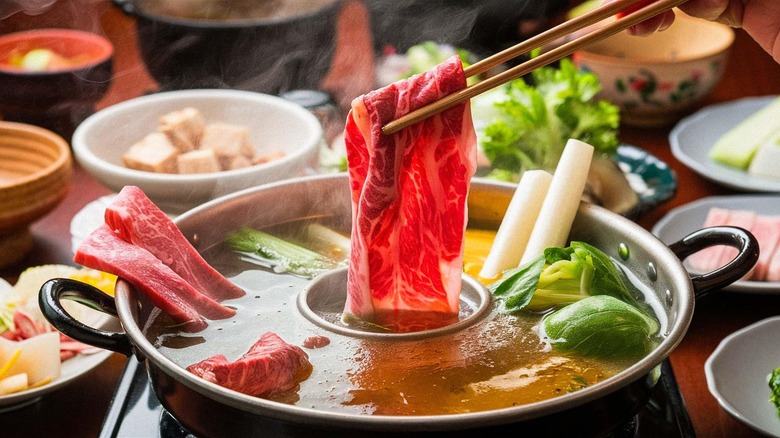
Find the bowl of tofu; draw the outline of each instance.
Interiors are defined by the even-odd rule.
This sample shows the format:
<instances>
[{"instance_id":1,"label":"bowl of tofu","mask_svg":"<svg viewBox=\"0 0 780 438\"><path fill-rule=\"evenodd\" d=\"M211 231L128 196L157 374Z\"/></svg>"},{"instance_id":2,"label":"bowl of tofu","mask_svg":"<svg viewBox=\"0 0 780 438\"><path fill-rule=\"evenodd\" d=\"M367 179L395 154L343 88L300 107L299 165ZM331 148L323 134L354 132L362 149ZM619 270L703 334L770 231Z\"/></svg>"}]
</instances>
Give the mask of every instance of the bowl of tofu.
<instances>
[{"instance_id":1,"label":"bowl of tofu","mask_svg":"<svg viewBox=\"0 0 780 438\"><path fill-rule=\"evenodd\" d=\"M102 184L116 192L129 185L138 186L166 213L176 215L215 198L244 189L288 178L305 175L316 170L323 141L322 125L315 116L300 105L275 96L242 90L205 89L161 92L131 99L106 108L93 114L76 128L71 142L75 160Z\"/></svg>"}]
</instances>

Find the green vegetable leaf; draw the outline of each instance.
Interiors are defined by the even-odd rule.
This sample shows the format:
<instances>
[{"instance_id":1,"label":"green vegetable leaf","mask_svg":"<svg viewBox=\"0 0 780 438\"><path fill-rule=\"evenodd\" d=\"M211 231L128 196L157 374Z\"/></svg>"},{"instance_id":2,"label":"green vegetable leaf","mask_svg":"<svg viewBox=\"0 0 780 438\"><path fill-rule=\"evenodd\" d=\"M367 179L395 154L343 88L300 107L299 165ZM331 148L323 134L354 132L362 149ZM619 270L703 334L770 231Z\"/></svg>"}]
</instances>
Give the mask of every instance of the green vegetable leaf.
<instances>
[{"instance_id":1,"label":"green vegetable leaf","mask_svg":"<svg viewBox=\"0 0 780 438\"><path fill-rule=\"evenodd\" d=\"M406 57L410 65L410 69L408 73L403 75L399 79L407 78L417 74L423 73L432 69L437 65L442 63L456 53L459 57L465 69L474 61L475 57L472 53L465 49L459 48L444 44L439 44L433 41L425 41L410 47L406 53ZM469 85L478 82L479 78L472 76L466 80Z\"/></svg>"},{"instance_id":2,"label":"green vegetable leaf","mask_svg":"<svg viewBox=\"0 0 780 438\"><path fill-rule=\"evenodd\" d=\"M537 168L552 170L556 167L566 143L571 138L579 139L593 145L597 153L614 156L618 145L617 131L620 119L618 107L606 101L594 99L601 87L595 74L578 70L570 59L562 59L558 68L544 67L534 70L528 84L521 78L506 84L502 89L506 95L506 99L498 99L494 96L478 96L473 99L472 106L475 125L486 125L480 138L480 144L493 169L513 173L516 182L523 171ZM501 175L505 177L505 173L491 172L490 176ZM479 99L490 99L489 103L482 104ZM492 106L490 112L484 108ZM483 116L491 120L480 120Z\"/></svg>"},{"instance_id":3,"label":"green vegetable leaf","mask_svg":"<svg viewBox=\"0 0 780 438\"><path fill-rule=\"evenodd\" d=\"M9 302L4 303L0 301L0 334L8 330L12 330L14 328L13 317L16 307L15 303Z\"/></svg>"},{"instance_id":4,"label":"green vegetable leaf","mask_svg":"<svg viewBox=\"0 0 780 438\"><path fill-rule=\"evenodd\" d=\"M632 294L624 277L610 257L598 249L584 242L574 241L567 248L547 248L543 255L521 267L506 271L499 280L489 286L489 290L498 298L502 300L506 311L512 312L524 309L535 311L541 311L570 304L594 295L608 295L634 306L639 307L637 300Z\"/></svg>"},{"instance_id":5,"label":"green vegetable leaf","mask_svg":"<svg viewBox=\"0 0 780 438\"><path fill-rule=\"evenodd\" d=\"M597 357L639 357L645 355L653 346L653 335L659 331L658 322L638 309L613 297L605 295L592 296L567 306L546 316L542 323L544 333L556 350Z\"/></svg>"},{"instance_id":6,"label":"green vegetable leaf","mask_svg":"<svg viewBox=\"0 0 780 438\"><path fill-rule=\"evenodd\" d=\"M490 285L489 290L496 296L501 298L505 309L510 312L524 308L527 306L537 289L540 275L545 263L544 256L540 256L530 262L520 267L505 273L502 279Z\"/></svg>"},{"instance_id":7,"label":"green vegetable leaf","mask_svg":"<svg viewBox=\"0 0 780 438\"><path fill-rule=\"evenodd\" d=\"M778 415L780 418L780 368L776 368L767 376L768 383L771 393L769 400L772 404L773 403L778 411Z\"/></svg>"},{"instance_id":8,"label":"green vegetable leaf","mask_svg":"<svg viewBox=\"0 0 780 438\"><path fill-rule=\"evenodd\" d=\"M17 295L13 290L12 286L0 278L0 334L8 330L14 329L13 317L19 303L20 298Z\"/></svg>"},{"instance_id":9,"label":"green vegetable leaf","mask_svg":"<svg viewBox=\"0 0 780 438\"><path fill-rule=\"evenodd\" d=\"M589 289L590 295L608 295L621 300L629 304L636 306L637 302L636 298L630 293L630 289L624 280L624 276L610 257L602 251L585 242L577 241L571 242L571 248L582 257L587 258L593 266L594 274L590 282Z\"/></svg>"},{"instance_id":10,"label":"green vegetable leaf","mask_svg":"<svg viewBox=\"0 0 780 438\"><path fill-rule=\"evenodd\" d=\"M311 278L325 271L336 268L340 263L323 255L265 232L245 227L229 235L226 242L235 250L245 255L245 260L255 262L263 266L272 268L278 272L287 272L305 277Z\"/></svg>"}]
</instances>

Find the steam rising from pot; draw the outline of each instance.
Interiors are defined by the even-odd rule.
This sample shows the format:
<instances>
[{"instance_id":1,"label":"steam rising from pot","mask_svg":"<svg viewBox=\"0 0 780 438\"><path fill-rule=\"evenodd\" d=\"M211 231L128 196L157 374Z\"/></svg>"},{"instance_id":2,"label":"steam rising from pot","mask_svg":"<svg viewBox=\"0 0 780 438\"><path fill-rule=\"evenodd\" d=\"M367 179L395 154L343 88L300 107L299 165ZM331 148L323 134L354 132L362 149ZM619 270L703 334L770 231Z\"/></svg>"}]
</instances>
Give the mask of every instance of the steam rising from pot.
<instances>
[{"instance_id":1,"label":"steam rising from pot","mask_svg":"<svg viewBox=\"0 0 780 438\"><path fill-rule=\"evenodd\" d=\"M23 12L28 15L38 15L47 11L57 0L2 0L0 3L0 20L8 17L18 12Z\"/></svg>"}]
</instances>

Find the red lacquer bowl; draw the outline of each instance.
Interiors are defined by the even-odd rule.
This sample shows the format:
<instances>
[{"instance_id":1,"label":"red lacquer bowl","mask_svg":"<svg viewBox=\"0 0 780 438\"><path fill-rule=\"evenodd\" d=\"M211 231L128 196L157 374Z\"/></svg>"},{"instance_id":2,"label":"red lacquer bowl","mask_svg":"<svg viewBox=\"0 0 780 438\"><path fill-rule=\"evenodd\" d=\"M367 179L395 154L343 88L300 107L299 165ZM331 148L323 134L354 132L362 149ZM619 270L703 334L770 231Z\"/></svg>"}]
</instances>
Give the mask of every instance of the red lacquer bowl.
<instances>
[{"instance_id":1,"label":"red lacquer bowl","mask_svg":"<svg viewBox=\"0 0 780 438\"><path fill-rule=\"evenodd\" d=\"M110 41L98 34L70 29L41 29L11 33L0 36L0 86L0 113L5 120L25 122L49 128L68 138L76 125L94 111L94 105L108 90L112 78L114 49ZM25 69L17 65L18 59L34 49L46 49L67 61L41 71Z\"/></svg>"}]
</instances>

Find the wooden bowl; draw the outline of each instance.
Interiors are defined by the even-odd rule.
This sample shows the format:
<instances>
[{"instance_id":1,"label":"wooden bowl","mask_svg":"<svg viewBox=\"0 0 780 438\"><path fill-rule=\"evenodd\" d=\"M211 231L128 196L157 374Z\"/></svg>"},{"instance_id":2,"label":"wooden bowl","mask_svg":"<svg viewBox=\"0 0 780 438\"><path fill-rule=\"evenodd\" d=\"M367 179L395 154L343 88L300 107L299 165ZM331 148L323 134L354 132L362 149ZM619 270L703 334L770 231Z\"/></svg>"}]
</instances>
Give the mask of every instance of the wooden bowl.
<instances>
[{"instance_id":1,"label":"wooden bowl","mask_svg":"<svg viewBox=\"0 0 780 438\"><path fill-rule=\"evenodd\" d=\"M66 195L70 187L72 172L72 158L68 143L60 136L46 129L26 124L0 121L0 268L17 262L31 249L33 243L29 228L31 224L51 211Z\"/></svg>"}]
</instances>

